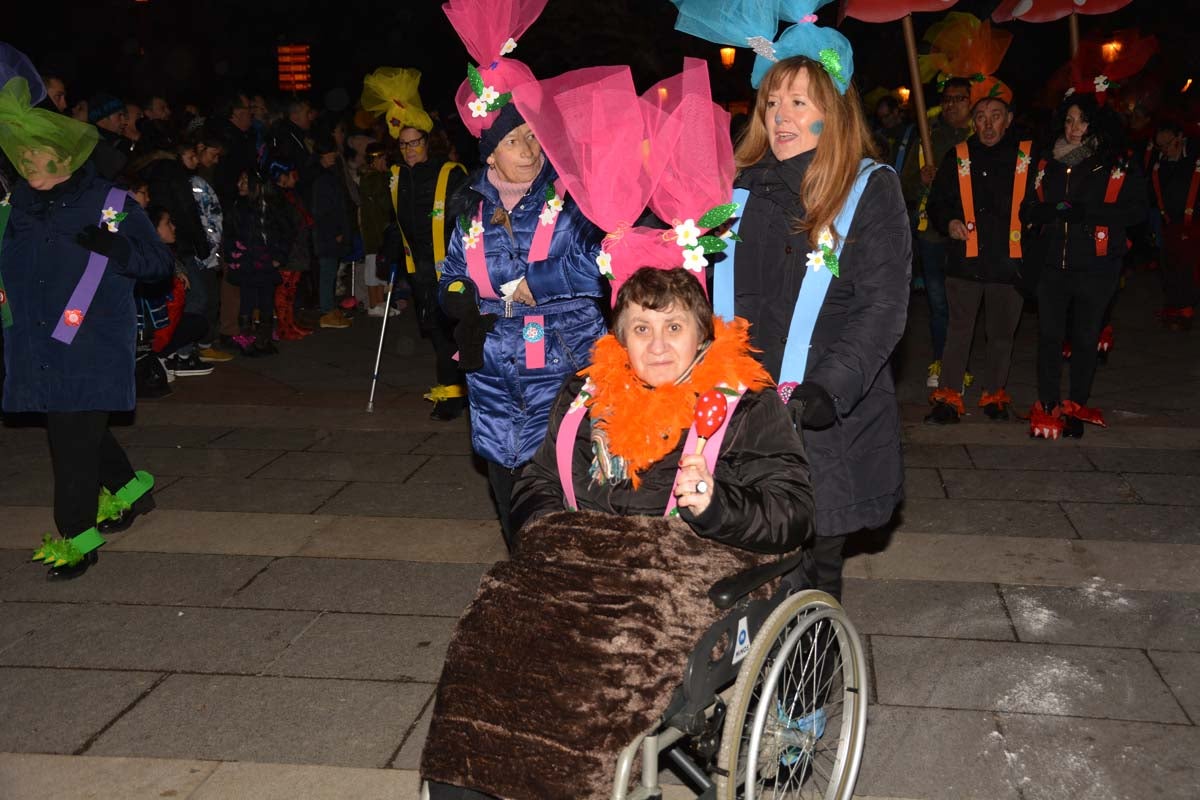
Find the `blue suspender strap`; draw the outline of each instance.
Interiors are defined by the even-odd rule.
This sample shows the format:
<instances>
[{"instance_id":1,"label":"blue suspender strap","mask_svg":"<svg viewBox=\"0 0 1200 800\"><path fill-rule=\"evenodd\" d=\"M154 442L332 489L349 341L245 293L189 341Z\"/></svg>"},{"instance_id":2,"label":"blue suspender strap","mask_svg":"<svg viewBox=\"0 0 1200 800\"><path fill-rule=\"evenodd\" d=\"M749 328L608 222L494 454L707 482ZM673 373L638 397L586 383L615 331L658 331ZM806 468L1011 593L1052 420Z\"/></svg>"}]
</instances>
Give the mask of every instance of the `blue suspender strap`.
<instances>
[{"instance_id":1,"label":"blue suspender strap","mask_svg":"<svg viewBox=\"0 0 1200 800\"><path fill-rule=\"evenodd\" d=\"M779 378L779 386L790 382L803 383L814 328L832 278L829 268L810 270L806 270L792 315ZM840 257L858 205L870 175L877 169L886 167L865 158L860 164L860 171L843 207L833 223L840 237L836 252Z\"/></svg>"},{"instance_id":2,"label":"blue suspender strap","mask_svg":"<svg viewBox=\"0 0 1200 800\"><path fill-rule=\"evenodd\" d=\"M905 130L897 154L894 167L897 172L902 170L907 149L911 140L914 126L910 124Z\"/></svg>"},{"instance_id":3,"label":"blue suspender strap","mask_svg":"<svg viewBox=\"0 0 1200 800\"><path fill-rule=\"evenodd\" d=\"M737 243L734 237L726 238L727 246L723 254L724 258L714 265L713 278L713 307L715 315L728 322L734 319L735 312L734 289L734 256ZM738 232L742 216L745 212L750 192L742 187L734 190L731 200L738 204L737 218L732 227L734 233Z\"/></svg>"}]
</instances>

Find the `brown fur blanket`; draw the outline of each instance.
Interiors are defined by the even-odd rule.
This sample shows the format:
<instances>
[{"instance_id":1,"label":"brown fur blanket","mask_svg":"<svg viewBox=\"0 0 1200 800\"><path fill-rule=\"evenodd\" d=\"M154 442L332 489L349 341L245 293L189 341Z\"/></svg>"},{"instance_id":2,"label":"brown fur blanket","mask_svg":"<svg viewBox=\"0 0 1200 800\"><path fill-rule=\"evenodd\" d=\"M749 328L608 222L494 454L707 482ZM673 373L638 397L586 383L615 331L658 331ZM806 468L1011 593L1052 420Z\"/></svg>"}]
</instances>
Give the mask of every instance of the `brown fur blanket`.
<instances>
[{"instance_id":1,"label":"brown fur blanket","mask_svg":"<svg viewBox=\"0 0 1200 800\"><path fill-rule=\"evenodd\" d=\"M741 550L700 538L678 519L615 516L584 512L561 512L537 520L522 531L520 552L514 560L497 563L483 578L477 596L464 612L450 643L420 768L425 779L472 788L508 800L574 800L609 797L618 754L637 736L659 720L683 674L687 658L706 629L725 615L712 605L705 594L714 581L775 557Z\"/></svg>"}]
</instances>

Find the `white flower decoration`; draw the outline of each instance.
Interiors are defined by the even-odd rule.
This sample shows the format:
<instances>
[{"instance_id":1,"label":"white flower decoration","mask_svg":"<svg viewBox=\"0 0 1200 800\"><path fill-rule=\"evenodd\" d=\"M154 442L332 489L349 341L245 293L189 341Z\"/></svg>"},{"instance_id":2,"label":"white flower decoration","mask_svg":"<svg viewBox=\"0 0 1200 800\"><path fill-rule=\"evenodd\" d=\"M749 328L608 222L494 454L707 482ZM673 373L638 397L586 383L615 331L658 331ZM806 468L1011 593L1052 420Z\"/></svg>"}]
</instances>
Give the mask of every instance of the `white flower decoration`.
<instances>
[{"instance_id":1,"label":"white flower decoration","mask_svg":"<svg viewBox=\"0 0 1200 800\"><path fill-rule=\"evenodd\" d=\"M1026 172L1031 162L1031 157L1020 151L1016 167L1016 171L1018 174L1022 174Z\"/></svg>"},{"instance_id":2,"label":"white flower decoration","mask_svg":"<svg viewBox=\"0 0 1200 800\"><path fill-rule=\"evenodd\" d=\"M1112 170L1111 177L1114 180L1121 180L1124 176L1125 173L1118 166Z\"/></svg>"},{"instance_id":3,"label":"white flower decoration","mask_svg":"<svg viewBox=\"0 0 1200 800\"><path fill-rule=\"evenodd\" d=\"M539 216L540 224L543 225L552 225L556 220L557 212L548 207L543 209Z\"/></svg>"},{"instance_id":4,"label":"white flower decoration","mask_svg":"<svg viewBox=\"0 0 1200 800\"><path fill-rule=\"evenodd\" d=\"M476 237L480 235L484 232L484 227L481 221L477 219L472 221L471 225L468 232L468 236Z\"/></svg>"},{"instance_id":5,"label":"white flower decoration","mask_svg":"<svg viewBox=\"0 0 1200 800\"><path fill-rule=\"evenodd\" d=\"M685 248L683 252L684 256L683 267L694 272L700 272L708 265L708 261L704 256L704 249L698 246L693 248Z\"/></svg>"},{"instance_id":6,"label":"white flower decoration","mask_svg":"<svg viewBox=\"0 0 1200 800\"><path fill-rule=\"evenodd\" d=\"M10 205L11 194L9 193L4 196L0 201L0 206L6 206Z\"/></svg>"},{"instance_id":7,"label":"white flower decoration","mask_svg":"<svg viewBox=\"0 0 1200 800\"><path fill-rule=\"evenodd\" d=\"M1036 175L1034 185L1035 189L1040 189L1045 173L1045 169L1039 169Z\"/></svg>"},{"instance_id":8,"label":"white flower decoration","mask_svg":"<svg viewBox=\"0 0 1200 800\"><path fill-rule=\"evenodd\" d=\"M547 209L554 211L556 214L563 210L563 203L562 199L556 196L548 200L546 204Z\"/></svg>"},{"instance_id":9,"label":"white flower decoration","mask_svg":"<svg viewBox=\"0 0 1200 800\"><path fill-rule=\"evenodd\" d=\"M488 103L480 98L478 98L468 103L468 107L472 114L472 118L479 117L486 117L489 112L487 108Z\"/></svg>"},{"instance_id":10,"label":"white flower decoration","mask_svg":"<svg viewBox=\"0 0 1200 800\"><path fill-rule=\"evenodd\" d=\"M114 220L117 213L115 209L111 207L108 207L102 210L102 221L107 222Z\"/></svg>"},{"instance_id":11,"label":"white flower decoration","mask_svg":"<svg viewBox=\"0 0 1200 800\"><path fill-rule=\"evenodd\" d=\"M828 228L824 228L818 236L817 244L819 248L829 246L831 249L834 245L834 240L832 235Z\"/></svg>"},{"instance_id":12,"label":"white flower decoration","mask_svg":"<svg viewBox=\"0 0 1200 800\"><path fill-rule=\"evenodd\" d=\"M1068 88L1064 94L1064 99L1071 96L1075 94L1075 89L1073 87Z\"/></svg>"},{"instance_id":13,"label":"white flower decoration","mask_svg":"<svg viewBox=\"0 0 1200 800\"><path fill-rule=\"evenodd\" d=\"M958 169L959 176L970 176L970 158L959 160Z\"/></svg>"},{"instance_id":14,"label":"white flower decoration","mask_svg":"<svg viewBox=\"0 0 1200 800\"><path fill-rule=\"evenodd\" d=\"M682 224L675 226L674 231L676 235L676 242L679 246L687 248L695 248L698 244L698 239L702 232L695 224L693 219L686 219Z\"/></svg>"},{"instance_id":15,"label":"white flower decoration","mask_svg":"<svg viewBox=\"0 0 1200 800\"><path fill-rule=\"evenodd\" d=\"M610 254L606 252L601 252L596 259L600 274L611 280L615 277L611 266L612 258Z\"/></svg>"},{"instance_id":16,"label":"white flower decoration","mask_svg":"<svg viewBox=\"0 0 1200 800\"><path fill-rule=\"evenodd\" d=\"M462 238L465 249L474 249L477 245L480 238L476 235L472 235L468 234L463 236Z\"/></svg>"},{"instance_id":17,"label":"white flower decoration","mask_svg":"<svg viewBox=\"0 0 1200 800\"><path fill-rule=\"evenodd\" d=\"M506 55L512 52L516 49L517 45L516 41L510 37L504 44L499 54L502 56Z\"/></svg>"},{"instance_id":18,"label":"white flower decoration","mask_svg":"<svg viewBox=\"0 0 1200 800\"><path fill-rule=\"evenodd\" d=\"M807 256L806 266L816 272L825 266L825 257L823 251L818 249L808 253Z\"/></svg>"},{"instance_id":19,"label":"white flower decoration","mask_svg":"<svg viewBox=\"0 0 1200 800\"><path fill-rule=\"evenodd\" d=\"M1094 79L1094 83L1096 92L1105 92L1109 87L1109 80L1107 76L1103 75L1099 75Z\"/></svg>"},{"instance_id":20,"label":"white flower decoration","mask_svg":"<svg viewBox=\"0 0 1200 800\"><path fill-rule=\"evenodd\" d=\"M395 192L397 188L398 184L398 176L394 174L389 177L389 191Z\"/></svg>"},{"instance_id":21,"label":"white flower decoration","mask_svg":"<svg viewBox=\"0 0 1200 800\"><path fill-rule=\"evenodd\" d=\"M499 93L491 86L486 86L483 91L478 98L486 104L490 104L499 98Z\"/></svg>"}]
</instances>

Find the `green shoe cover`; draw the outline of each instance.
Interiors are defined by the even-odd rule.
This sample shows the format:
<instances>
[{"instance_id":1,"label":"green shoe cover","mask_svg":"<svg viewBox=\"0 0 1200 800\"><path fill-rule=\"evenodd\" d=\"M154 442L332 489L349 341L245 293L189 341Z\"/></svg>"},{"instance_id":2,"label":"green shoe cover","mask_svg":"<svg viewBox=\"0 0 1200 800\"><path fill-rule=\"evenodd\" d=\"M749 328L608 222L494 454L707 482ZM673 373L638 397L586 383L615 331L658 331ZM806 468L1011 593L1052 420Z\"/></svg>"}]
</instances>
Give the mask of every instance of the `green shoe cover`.
<instances>
[{"instance_id":1,"label":"green shoe cover","mask_svg":"<svg viewBox=\"0 0 1200 800\"><path fill-rule=\"evenodd\" d=\"M35 552L33 560L40 560L54 567L73 566L79 563L87 553L97 549L107 542L97 529L93 527L70 539L61 538L53 539L48 535L44 537L42 547Z\"/></svg>"},{"instance_id":2,"label":"green shoe cover","mask_svg":"<svg viewBox=\"0 0 1200 800\"><path fill-rule=\"evenodd\" d=\"M119 519L122 514L132 506L116 495L110 493L107 489L102 487L98 505L97 518L96 520L97 524L109 520Z\"/></svg>"}]
</instances>

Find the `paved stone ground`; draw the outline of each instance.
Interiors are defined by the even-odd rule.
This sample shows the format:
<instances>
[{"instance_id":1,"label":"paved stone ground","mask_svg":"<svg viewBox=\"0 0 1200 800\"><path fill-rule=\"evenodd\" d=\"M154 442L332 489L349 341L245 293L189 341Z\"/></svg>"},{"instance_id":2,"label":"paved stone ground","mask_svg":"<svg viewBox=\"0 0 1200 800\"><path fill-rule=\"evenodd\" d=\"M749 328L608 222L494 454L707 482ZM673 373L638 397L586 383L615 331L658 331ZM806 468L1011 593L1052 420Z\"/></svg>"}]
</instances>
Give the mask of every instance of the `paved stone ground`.
<instances>
[{"instance_id":1,"label":"paved stone ground","mask_svg":"<svg viewBox=\"0 0 1200 800\"><path fill-rule=\"evenodd\" d=\"M42 429L10 418L0 437L0 798L411 798L434 687L451 629L488 565L504 555L482 472L470 452L466 422L434 423L422 398L432 361L411 337L412 318L400 317L391 333L374 414L364 413L378 320L362 320L348 331L323 331L272 359L237 360L205 378L179 378L172 397L144 404L117 432L136 464L157 474L159 509L107 545L97 568L71 585L50 585L26 559L33 543L50 527L48 461ZM1095 398L1114 425L1076 442L1031 442L1020 422L988 423L976 412L952 429L922 426L927 338L921 297L897 359L904 413L909 497L895 531L854 541L844 603L865 638L873 675L868 746L858 790L863 797L1034 800L1196 798L1200 791L1200 332L1169 336L1149 318L1158 292L1154 275L1135 275L1117 306L1117 347L1098 377ZM1010 389L1023 409L1033 401L1033 316L1025 316ZM667 797L693 796L676 785Z\"/></svg>"}]
</instances>

